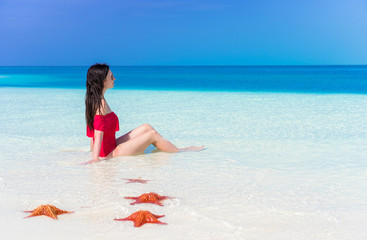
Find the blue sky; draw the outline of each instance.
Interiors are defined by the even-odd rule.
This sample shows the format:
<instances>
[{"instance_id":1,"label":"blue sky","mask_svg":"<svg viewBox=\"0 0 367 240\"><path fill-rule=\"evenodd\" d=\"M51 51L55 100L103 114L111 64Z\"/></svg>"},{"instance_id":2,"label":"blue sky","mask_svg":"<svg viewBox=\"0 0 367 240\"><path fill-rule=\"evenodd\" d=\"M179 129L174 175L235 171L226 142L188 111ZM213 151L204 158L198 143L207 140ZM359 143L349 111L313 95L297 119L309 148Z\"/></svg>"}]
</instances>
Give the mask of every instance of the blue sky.
<instances>
[{"instance_id":1,"label":"blue sky","mask_svg":"<svg viewBox=\"0 0 367 240\"><path fill-rule=\"evenodd\" d=\"M105 62L111 65L304 65L327 64L367 64L367 0L237 0L220 1L216 0L150 0L107 0L103 1L91 0L0 0L0 66L11 66L88 65L98 62Z\"/></svg>"}]
</instances>

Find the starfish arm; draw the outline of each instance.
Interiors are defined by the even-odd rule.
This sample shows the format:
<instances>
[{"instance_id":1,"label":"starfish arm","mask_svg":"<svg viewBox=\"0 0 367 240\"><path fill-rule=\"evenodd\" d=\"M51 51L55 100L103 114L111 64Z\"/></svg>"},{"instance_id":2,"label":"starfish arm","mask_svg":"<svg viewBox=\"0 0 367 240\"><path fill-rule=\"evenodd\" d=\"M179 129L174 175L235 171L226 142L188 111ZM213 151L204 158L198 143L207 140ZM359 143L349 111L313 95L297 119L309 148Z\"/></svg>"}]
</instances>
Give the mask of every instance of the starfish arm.
<instances>
[{"instance_id":1,"label":"starfish arm","mask_svg":"<svg viewBox=\"0 0 367 240\"><path fill-rule=\"evenodd\" d=\"M43 207L40 207L38 208L34 210L33 210L32 214L26 217L26 218L31 217L42 215L44 214L44 212Z\"/></svg>"},{"instance_id":2,"label":"starfish arm","mask_svg":"<svg viewBox=\"0 0 367 240\"><path fill-rule=\"evenodd\" d=\"M155 218L155 215L151 214L152 215L147 215L146 217L146 221L147 223L151 223L164 224L164 223L158 220L156 216Z\"/></svg>"},{"instance_id":3,"label":"starfish arm","mask_svg":"<svg viewBox=\"0 0 367 240\"><path fill-rule=\"evenodd\" d=\"M131 215L134 222L134 227L139 227L143 225L147 222L146 219L146 215L148 215L144 212L139 212L136 214Z\"/></svg>"},{"instance_id":4,"label":"starfish arm","mask_svg":"<svg viewBox=\"0 0 367 240\"><path fill-rule=\"evenodd\" d=\"M167 225L167 223L162 222L158 220L156 221L158 222L153 222L157 224Z\"/></svg>"},{"instance_id":5,"label":"starfish arm","mask_svg":"<svg viewBox=\"0 0 367 240\"><path fill-rule=\"evenodd\" d=\"M44 209L44 210L43 214L54 219L57 219L57 215L54 210L54 208L50 206L46 206Z\"/></svg>"},{"instance_id":6,"label":"starfish arm","mask_svg":"<svg viewBox=\"0 0 367 240\"><path fill-rule=\"evenodd\" d=\"M45 215L52 218L56 220L58 219L57 215L54 213L52 211L50 215Z\"/></svg>"},{"instance_id":7,"label":"starfish arm","mask_svg":"<svg viewBox=\"0 0 367 240\"><path fill-rule=\"evenodd\" d=\"M134 227L140 227L142 225L144 225L140 223L140 224L136 222L134 222Z\"/></svg>"},{"instance_id":8,"label":"starfish arm","mask_svg":"<svg viewBox=\"0 0 367 240\"><path fill-rule=\"evenodd\" d=\"M139 198L137 197L123 197L126 199L130 199L137 200Z\"/></svg>"},{"instance_id":9,"label":"starfish arm","mask_svg":"<svg viewBox=\"0 0 367 240\"><path fill-rule=\"evenodd\" d=\"M135 221L134 223L134 227L139 227L145 224L146 223Z\"/></svg>"},{"instance_id":10,"label":"starfish arm","mask_svg":"<svg viewBox=\"0 0 367 240\"><path fill-rule=\"evenodd\" d=\"M69 213L74 213L74 211L61 211L63 212L58 212L57 215L59 215Z\"/></svg>"},{"instance_id":11,"label":"starfish arm","mask_svg":"<svg viewBox=\"0 0 367 240\"><path fill-rule=\"evenodd\" d=\"M29 211L23 211L27 213L32 213L32 214L24 218L26 218L42 215L43 213L43 205L41 205L41 206L33 210Z\"/></svg>"},{"instance_id":12,"label":"starfish arm","mask_svg":"<svg viewBox=\"0 0 367 240\"><path fill-rule=\"evenodd\" d=\"M40 206L32 210L26 211L23 212L30 213L38 212L44 209L45 205L40 205Z\"/></svg>"},{"instance_id":13,"label":"starfish arm","mask_svg":"<svg viewBox=\"0 0 367 240\"><path fill-rule=\"evenodd\" d=\"M34 211L35 210L32 210L28 211L23 211L26 213L33 213Z\"/></svg>"},{"instance_id":14,"label":"starfish arm","mask_svg":"<svg viewBox=\"0 0 367 240\"><path fill-rule=\"evenodd\" d=\"M58 208L54 206L50 205L50 207L51 211L58 215L61 214L70 213L74 213L74 211L66 211Z\"/></svg>"},{"instance_id":15,"label":"starfish arm","mask_svg":"<svg viewBox=\"0 0 367 240\"><path fill-rule=\"evenodd\" d=\"M129 221L134 221L134 219L138 216L135 214L133 214L127 217L122 219L122 220Z\"/></svg>"},{"instance_id":16,"label":"starfish arm","mask_svg":"<svg viewBox=\"0 0 367 240\"><path fill-rule=\"evenodd\" d=\"M116 221L132 221L130 219L124 218L122 219L113 219Z\"/></svg>"}]
</instances>

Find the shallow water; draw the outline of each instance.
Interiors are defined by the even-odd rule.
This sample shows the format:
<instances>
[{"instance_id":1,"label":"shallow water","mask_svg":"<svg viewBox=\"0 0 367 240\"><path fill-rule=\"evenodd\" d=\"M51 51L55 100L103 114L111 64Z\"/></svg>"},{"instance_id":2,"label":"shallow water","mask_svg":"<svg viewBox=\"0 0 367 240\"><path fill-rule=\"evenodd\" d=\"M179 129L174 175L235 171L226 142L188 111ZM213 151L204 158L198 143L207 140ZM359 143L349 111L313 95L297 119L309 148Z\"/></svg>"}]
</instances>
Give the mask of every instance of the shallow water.
<instances>
[{"instance_id":1,"label":"shallow water","mask_svg":"<svg viewBox=\"0 0 367 240\"><path fill-rule=\"evenodd\" d=\"M0 163L0 230L3 236L32 239L63 239L67 238L96 239L144 239L148 238L173 239L365 239L367 235L365 227L367 220L367 168L365 162L367 155L367 95L338 94L252 93L111 90L106 96L107 100L120 119L120 135L144 123L150 123L165 137L181 148L190 145L206 145L207 149L202 152L171 154L161 152L150 153L154 147L149 148L144 155L117 158L84 167L78 164L90 159L89 141L85 134L83 90L74 89L0 88L0 100L2 104L0 142L3 150ZM115 222L113 218L123 218L140 209L148 210L156 214L166 214L161 220L169 225L147 224L140 228L134 228L132 222ZM62 215L55 221L46 217L23 219L27 214L22 212L47 203L76 213ZM131 205L123 196L137 196L148 191L176 198L164 201L164 207L146 204ZM127 184L123 178L139 178L153 180L146 184Z\"/></svg>"}]
</instances>

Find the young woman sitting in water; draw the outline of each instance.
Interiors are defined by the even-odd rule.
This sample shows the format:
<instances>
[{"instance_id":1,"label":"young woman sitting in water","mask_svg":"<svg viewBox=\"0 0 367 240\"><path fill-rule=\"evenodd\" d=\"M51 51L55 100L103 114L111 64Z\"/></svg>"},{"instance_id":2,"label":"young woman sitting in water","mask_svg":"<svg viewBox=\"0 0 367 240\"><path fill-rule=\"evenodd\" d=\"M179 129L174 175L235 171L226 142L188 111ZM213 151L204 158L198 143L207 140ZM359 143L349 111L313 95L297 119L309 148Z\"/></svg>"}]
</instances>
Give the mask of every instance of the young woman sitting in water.
<instances>
[{"instance_id":1,"label":"young woman sitting in water","mask_svg":"<svg viewBox=\"0 0 367 240\"><path fill-rule=\"evenodd\" d=\"M85 99L86 109L87 136L91 138L92 160L82 164L86 164L96 162L101 160L113 157L141 154L148 146L152 144L160 150L166 152L174 153L184 151L201 151L204 147L199 147L193 146L180 149L164 138L149 124L144 124L120 137L116 139L115 132L119 130L119 123L117 115L111 110L104 97L105 92L109 89L114 87L115 79L107 64L95 64L90 67L87 72L86 95Z\"/></svg>"}]
</instances>

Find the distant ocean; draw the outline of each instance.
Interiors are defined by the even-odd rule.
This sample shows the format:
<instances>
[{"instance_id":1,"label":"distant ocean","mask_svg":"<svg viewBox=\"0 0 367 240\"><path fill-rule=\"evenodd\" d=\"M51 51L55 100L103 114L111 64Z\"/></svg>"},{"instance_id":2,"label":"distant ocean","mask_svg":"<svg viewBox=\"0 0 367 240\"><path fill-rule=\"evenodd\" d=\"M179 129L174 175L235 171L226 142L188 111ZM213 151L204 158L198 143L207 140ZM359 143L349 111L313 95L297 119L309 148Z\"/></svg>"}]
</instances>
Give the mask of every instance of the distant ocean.
<instances>
[{"instance_id":1,"label":"distant ocean","mask_svg":"<svg viewBox=\"0 0 367 240\"><path fill-rule=\"evenodd\" d=\"M155 90L178 90L211 91L272 92L349 93L367 94L367 66L110 66L117 80L115 85L116 89ZM79 67L0 67L0 87L31 87L84 88L88 66Z\"/></svg>"}]
</instances>

